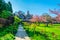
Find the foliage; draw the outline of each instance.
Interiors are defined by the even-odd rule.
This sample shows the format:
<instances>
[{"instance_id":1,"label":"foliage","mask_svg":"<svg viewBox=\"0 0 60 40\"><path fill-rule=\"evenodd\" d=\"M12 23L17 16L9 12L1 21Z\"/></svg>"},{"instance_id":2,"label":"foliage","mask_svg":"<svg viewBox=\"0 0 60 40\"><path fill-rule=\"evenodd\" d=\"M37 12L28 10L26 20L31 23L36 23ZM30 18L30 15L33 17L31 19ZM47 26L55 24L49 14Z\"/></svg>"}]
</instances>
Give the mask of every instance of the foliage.
<instances>
[{"instance_id":1,"label":"foliage","mask_svg":"<svg viewBox=\"0 0 60 40\"><path fill-rule=\"evenodd\" d=\"M14 19L15 23L19 23L21 20L18 16L14 16Z\"/></svg>"},{"instance_id":2,"label":"foliage","mask_svg":"<svg viewBox=\"0 0 60 40\"><path fill-rule=\"evenodd\" d=\"M1 18L5 18L5 19L12 15L12 13L8 11L5 10L3 11L2 12L0 15Z\"/></svg>"},{"instance_id":3,"label":"foliage","mask_svg":"<svg viewBox=\"0 0 60 40\"><path fill-rule=\"evenodd\" d=\"M18 11L18 14L19 18L24 19L25 19L25 13L22 11Z\"/></svg>"},{"instance_id":4,"label":"foliage","mask_svg":"<svg viewBox=\"0 0 60 40\"><path fill-rule=\"evenodd\" d=\"M10 32L9 34L7 34L3 37L0 38L0 40L14 40L14 34L13 36Z\"/></svg>"},{"instance_id":5,"label":"foliage","mask_svg":"<svg viewBox=\"0 0 60 40\"><path fill-rule=\"evenodd\" d=\"M0 0L0 15L4 9L5 10L12 12L12 6L10 2L6 3L4 0Z\"/></svg>"},{"instance_id":6,"label":"foliage","mask_svg":"<svg viewBox=\"0 0 60 40\"><path fill-rule=\"evenodd\" d=\"M28 10L26 16L26 19L31 19L33 15L30 14Z\"/></svg>"},{"instance_id":7,"label":"foliage","mask_svg":"<svg viewBox=\"0 0 60 40\"><path fill-rule=\"evenodd\" d=\"M56 23L57 22L60 22L60 12L57 10L53 10L49 9L50 12L57 15L55 18Z\"/></svg>"},{"instance_id":8,"label":"foliage","mask_svg":"<svg viewBox=\"0 0 60 40\"><path fill-rule=\"evenodd\" d=\"M15 19L13 24L10 25L2 28L0 28L0 40L14 40L18 27L19 24L17 24L21 21L20 20L17 16L14 16L14 20ZM2 31L3 31L3 32L2 33Z\"/></svg>"},{"instance_id":9,"label":"foliage","mask_svg":"<svg viewBox=\"0 0 60 40\"><path fill-rule=\"evenodd\" d=\"M47 13L45 13L41 16L45 17L48 22L51 22L52 21L52 17Z\"/></svg>"},{"instance_id":10,"label":"foliage","mask_svg":"<svg viewBox=\"0 0 60 40\"><path fill-rule=\"evenodd\" d=\"M1 28L0 29L0 40L14 40L15 36L16 33L18 28L18 24L15 24L14 22L14 24L7 27ZM3 32L2 33L2 31L3 31Z\"/></svg>"},{"instance_id":11,"label":"foliage","mask_svg":"<svg viewBox=\"0 0 60 40\"><path fill-rule=\"evenodd\" d=\"M8 5L9 5L8 10L9 11L12 13L13 12L12 7L12 5L9 0Z\"/></svg>"},{"instance_id":12,"label":"foliage","mask_svg":"<svg viewBox=\"0 0 60 40\"><path fill-rule=\"evenodd\" d=\"M15 19L13 24L10 25L5 27L5 26L1 28L0 27L0 40L14 40L16 32L17 32L18 26L19 24L17 23L21 21L20 20L17 16L14 16L14 20ZM12 6L10 2L6 3L4 0L0 0L0 18L6 19L10 16L12 16L12 11L13 13L12 9ZM0 26L1 27L1 23Z\"/></svg>"},{"instance_id":13,"label":"foliage","mask_svg":"<svg viewBox=\"0 0 60 40\"><path fill-rule=\"evenodd\" d=\"M0 13L4 10L5 6L5 1L4 0L0 0Z\"/></svg>"}]
</instances>

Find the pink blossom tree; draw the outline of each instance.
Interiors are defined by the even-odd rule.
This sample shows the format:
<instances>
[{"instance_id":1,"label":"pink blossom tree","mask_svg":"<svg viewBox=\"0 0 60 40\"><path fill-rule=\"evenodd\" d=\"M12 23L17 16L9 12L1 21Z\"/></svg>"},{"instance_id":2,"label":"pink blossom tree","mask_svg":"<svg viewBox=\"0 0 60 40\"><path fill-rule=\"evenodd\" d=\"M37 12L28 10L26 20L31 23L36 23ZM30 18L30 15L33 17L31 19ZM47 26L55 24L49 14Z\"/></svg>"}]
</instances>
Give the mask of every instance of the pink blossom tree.
<instances>
[{"instance_id":1,"label":"pink blossom tree","mask_svg":"<svg viewBox=\"0 0 60 40\"><path fill-rule=\"evenodd\" d=\"M39 22L39 16L34 16L29 20L32 22Z\"/></svg>"},{"instance_id":2,"label":"pink blossom tree","mask_svg":"<svg viewBox=\"0 0 60 40\"><path fill-rule=\"evenodd\" d=\"M58 10L53 10L49 9L50 12L57 15L55 19L57 22L60 22L60 12L56 11Z\"/></svg>"}]
</instances>

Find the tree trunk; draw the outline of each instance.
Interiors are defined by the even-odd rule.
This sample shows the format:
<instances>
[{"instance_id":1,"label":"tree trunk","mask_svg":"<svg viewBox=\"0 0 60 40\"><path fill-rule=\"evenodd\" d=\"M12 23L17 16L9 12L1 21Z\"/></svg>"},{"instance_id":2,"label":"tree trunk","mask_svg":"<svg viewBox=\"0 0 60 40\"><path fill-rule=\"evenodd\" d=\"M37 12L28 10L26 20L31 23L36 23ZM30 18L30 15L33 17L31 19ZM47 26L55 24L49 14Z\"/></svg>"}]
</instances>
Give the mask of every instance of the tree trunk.
<instances>
[{"instance_id":1,"label":"tree trunk","mask_svg":"<svg viewBox=\"0 0 60 40\"><path fill-rule=\"evenodd\" d=\"M47 21L47 26L48 28L48 24L49 24Z\"/></svg>"}]
</instances>

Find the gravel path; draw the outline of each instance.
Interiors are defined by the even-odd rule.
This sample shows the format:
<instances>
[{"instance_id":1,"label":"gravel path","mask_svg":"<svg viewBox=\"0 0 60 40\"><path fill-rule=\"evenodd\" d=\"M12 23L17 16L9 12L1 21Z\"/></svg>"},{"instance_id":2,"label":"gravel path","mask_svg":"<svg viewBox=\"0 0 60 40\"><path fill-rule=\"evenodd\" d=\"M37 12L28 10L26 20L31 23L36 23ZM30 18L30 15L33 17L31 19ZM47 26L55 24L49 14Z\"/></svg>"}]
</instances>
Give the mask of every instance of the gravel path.
<instances>
[{"instance_id":1,"label":"gravel path","mask_svg":"<svg viewBox=\"0 0 60 40\"><path fill-rule=\"evenodd\" d=\"M20 25L19 26L18 30L16 34L15 40L30 40L30 39L27 34L23 27Z\"/></svg>"}]
</instances>

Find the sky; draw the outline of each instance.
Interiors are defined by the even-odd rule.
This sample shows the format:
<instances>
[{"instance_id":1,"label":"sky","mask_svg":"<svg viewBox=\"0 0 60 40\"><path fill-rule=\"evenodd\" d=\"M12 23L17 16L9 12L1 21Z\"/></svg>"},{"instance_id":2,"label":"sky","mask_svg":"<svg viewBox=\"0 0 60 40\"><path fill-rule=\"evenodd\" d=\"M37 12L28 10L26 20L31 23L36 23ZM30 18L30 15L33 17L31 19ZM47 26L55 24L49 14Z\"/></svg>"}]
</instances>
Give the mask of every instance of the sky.
<instances>
[{"instance_id":1,"label":"sky","mask_svg":"<svg viewBox=\"0 0 60 40\"><path fill-rule=\"evenodd\" d=\"M42 15L44 13L48 13L49 14L52 16L53 16L55 15L53 14L51 15L51 14L49 11L49 9L53 9L51 10L55 9L59 9L60 7L60 6L56 5L59 4L60 4L60 0L5 0L6 2L10 1L12 5L13 11L13 12L18 11L20 10L25 12L26 14L27 10L29 10L31 14L36 15Z\"/></svg>"}]
</instances>

